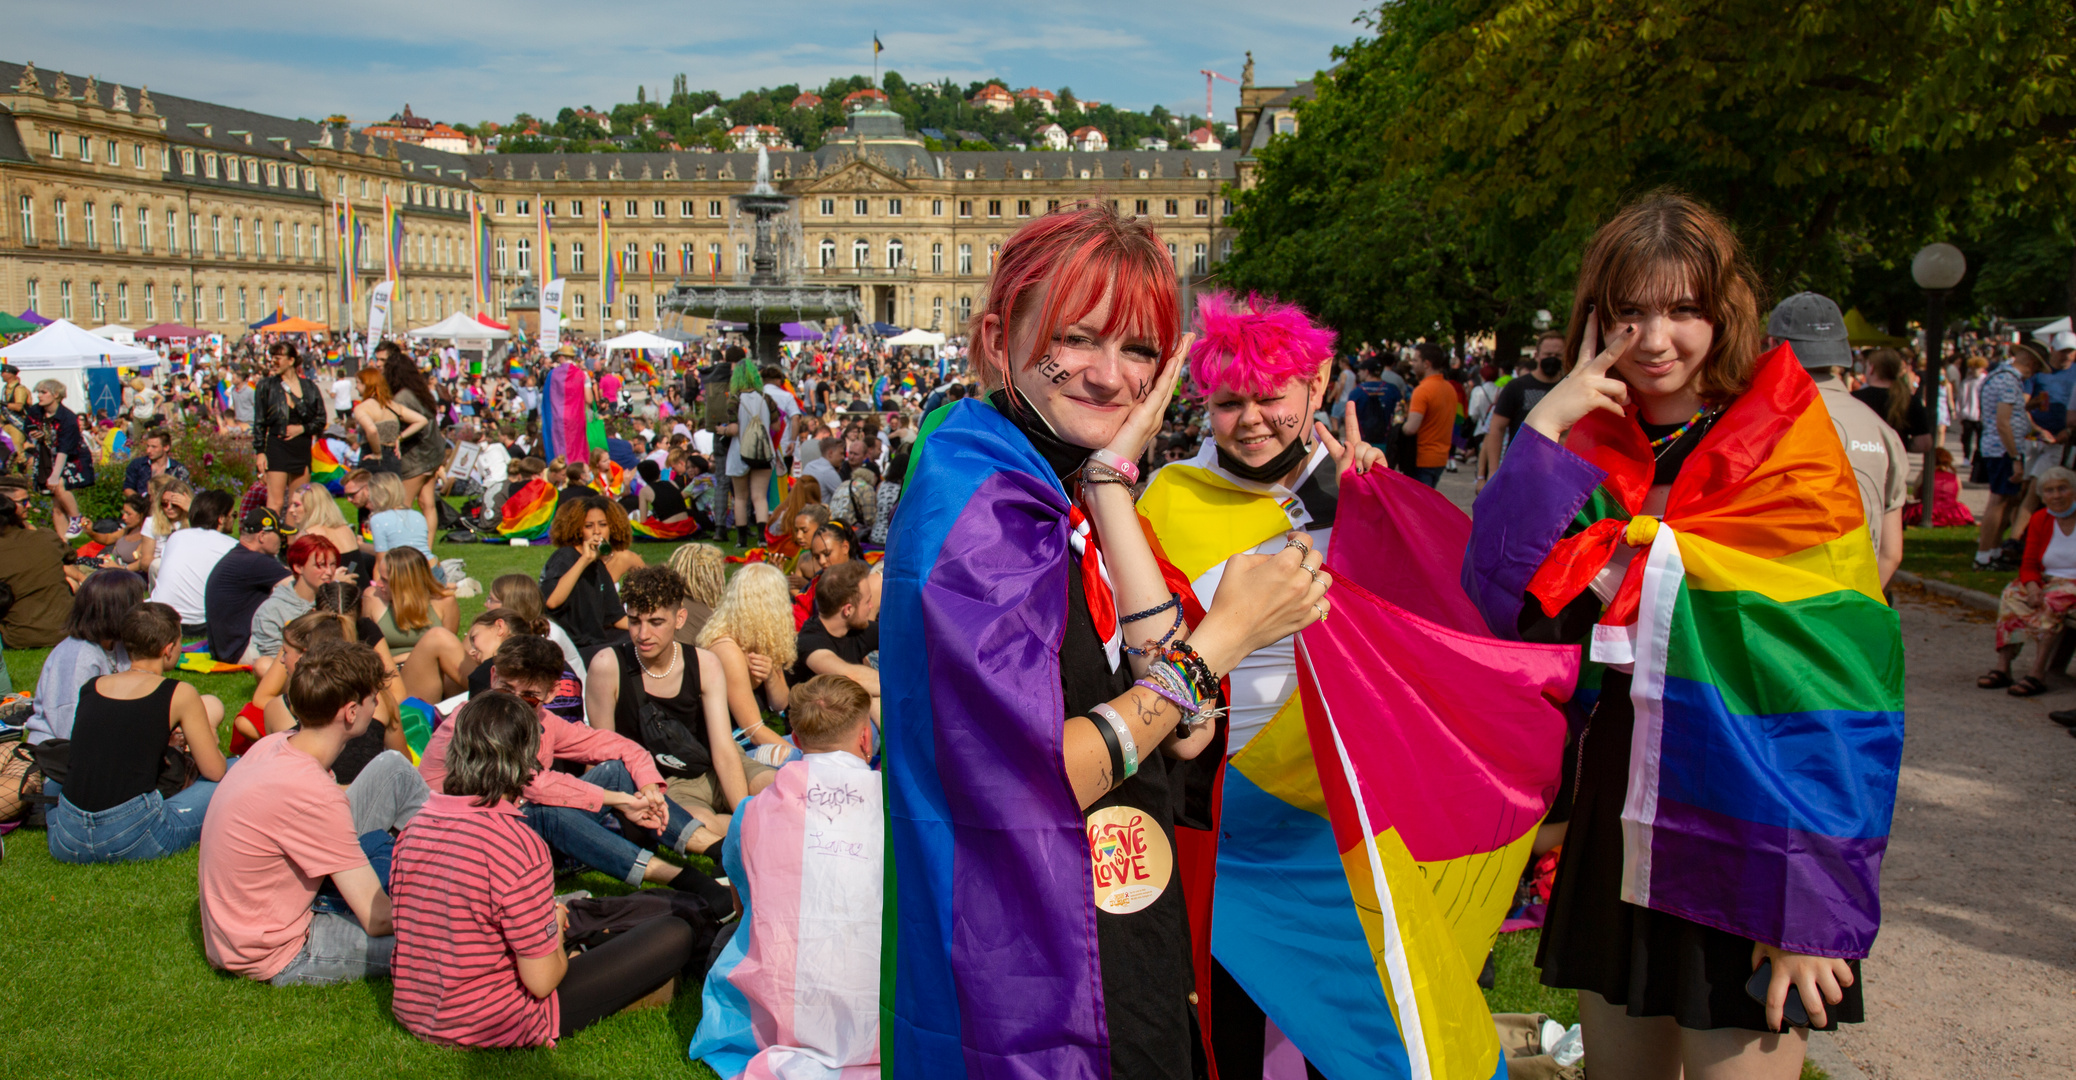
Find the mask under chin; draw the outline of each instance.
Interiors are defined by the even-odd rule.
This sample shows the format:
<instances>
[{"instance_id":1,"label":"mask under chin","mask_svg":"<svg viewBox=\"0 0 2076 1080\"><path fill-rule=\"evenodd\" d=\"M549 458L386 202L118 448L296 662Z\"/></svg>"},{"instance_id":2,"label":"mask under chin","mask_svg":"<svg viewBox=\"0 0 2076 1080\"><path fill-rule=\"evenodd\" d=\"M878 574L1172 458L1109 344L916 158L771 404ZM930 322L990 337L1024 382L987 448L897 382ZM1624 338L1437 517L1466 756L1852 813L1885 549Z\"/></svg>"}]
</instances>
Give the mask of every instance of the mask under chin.
<instances>
[{"instance_id":1,"label":"mask under chin","mask_svg":"<svg viewBox=\"0 0 2076 1080\"><path fill-rule=\"evenodd\" d=\"M1222 446L1217 446L1217 456L1220 466L1232 474L1256 483L1274 483L1295 469L1304 459L1309 450L1301 439L1293 438L1278 454L1259 466L1249 465L1229 452Z\"/></svg>"}]
</instances>

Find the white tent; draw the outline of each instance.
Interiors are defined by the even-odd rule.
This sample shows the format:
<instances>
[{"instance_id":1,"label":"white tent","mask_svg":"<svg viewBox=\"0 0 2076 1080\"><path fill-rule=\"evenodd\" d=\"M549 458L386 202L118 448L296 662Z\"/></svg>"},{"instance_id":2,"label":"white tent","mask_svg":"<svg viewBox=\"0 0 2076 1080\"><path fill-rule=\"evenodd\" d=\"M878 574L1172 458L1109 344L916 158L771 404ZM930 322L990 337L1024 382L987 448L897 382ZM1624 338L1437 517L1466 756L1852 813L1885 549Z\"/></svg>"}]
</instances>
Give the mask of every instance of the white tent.
<instances>
[{"instance_id":1,"label":"white tent","mask_svg":"<svg viewBox=\"0 0 2076 1080\"><path fill-rule=\"evenodd\" d=\"M67 386L66 403L84 416L88 410L88 397L84 370L89 368L142 367L160 363L160 357L150 349L114 341L96 335L67 320L60 319L18 342L0 349L0 361L14 365L25 373L36 372L25 380L32 383L43 378L56 379Z\"/></svg>"},{"instance_id":2,"label":"white tent","mask_svg":"<svg viewBox=\"0 0 2076 1080\"><path fill-rule=\"evenodd\" d=\"M883 343L890 346L942 346L946 341L946 335L927 331L918 328L909 330L887 340Z\"/></svg>"},{"instance_id":3,"label":"white tent","mask_svg":"<svg viewBox=\"0 0 2076 1080\"><path fill-rule=\"evenodd\" d=\"M135 345L135 329L112 323L88 330L91 334L126 345Z\"/></svg>"},{"instance_id":4,"label":"white tent","mask_svg":"<svg viewBox=\"0 0 2076 1080\"><path fill-rule=\"evenodd\" d=\"M603 345L607 353L618 351L652 351L670 353L682 351L683 343L642 331L635 331L624 335L607 340Z\"/></svg>"},{"instance_id":5,"label":"white tent","mask_svg":"<svg viewBox=\"0 0 2076 1080\"><path fill-rule=\"evenodd\" d=\"M2071 319L2066 316L2031 330L2031 336L2037 341L2044 345L2051 345L2054 334L2071 331L2072 327Z\"/></svg>"},{"instance_id":6,"label":"white tent","mask_svg":"<svg viewBox=\"0 0 2076 1080\"><path fill-rule=\"evenodd\" d=\"M510 337L510 333L486 325L467 315L457 312L436 323L409 331L409 337L426 339L487 340L502 340Z\"/></svg>"}]
</instances>

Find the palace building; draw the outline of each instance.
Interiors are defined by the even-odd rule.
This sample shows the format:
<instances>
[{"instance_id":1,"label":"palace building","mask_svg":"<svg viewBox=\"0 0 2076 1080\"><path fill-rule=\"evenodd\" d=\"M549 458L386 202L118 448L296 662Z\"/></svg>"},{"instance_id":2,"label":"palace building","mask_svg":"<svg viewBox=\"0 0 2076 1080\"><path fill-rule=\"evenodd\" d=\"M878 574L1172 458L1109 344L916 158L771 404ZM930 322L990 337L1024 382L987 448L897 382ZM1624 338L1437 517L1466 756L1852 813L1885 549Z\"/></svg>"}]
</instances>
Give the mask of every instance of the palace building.
<instances>
[{"instance_id":1,"label":"palace building","mask_svg":"<svg viewBox=\"0 0 2076 1080\"><path fill-rule=\"evenodd\" d=\"M659 302L674 283L747 280L754 237L731 197L748 191L756 171L756 153L460 154L5 62L0 65L0 306L86 325L177 322L232 335L277 311L340 328L364 328L368 292L384 273L379 235L385 196L401 217L402 255L391 318L402 327L426 325L455 312L474 312L470 200L478 198L488 226L483 258L492 296L482 312L496 318L541 269L538 216L546 216L570 328L585 335L678 324ZM1189 290L1207 284L1232 248L1230 189L1239 181L1241 149L932 152L880 100L868 95L855 102L847 126L816 151L770 151L774 185L797 200L780 225L787 249L785 275L808 283L855 284L869 319L957 334L978 305L1000 244L1023 222L1062 205L1100 199L1153 221ZM342 201L368 231L353 271L357 311L342 310L336 254ZM606 258L618 259L618 296L604 303L603 272ZM599 250L599 207L610 209L609 252Z\"/></svg>"}]
</instances>

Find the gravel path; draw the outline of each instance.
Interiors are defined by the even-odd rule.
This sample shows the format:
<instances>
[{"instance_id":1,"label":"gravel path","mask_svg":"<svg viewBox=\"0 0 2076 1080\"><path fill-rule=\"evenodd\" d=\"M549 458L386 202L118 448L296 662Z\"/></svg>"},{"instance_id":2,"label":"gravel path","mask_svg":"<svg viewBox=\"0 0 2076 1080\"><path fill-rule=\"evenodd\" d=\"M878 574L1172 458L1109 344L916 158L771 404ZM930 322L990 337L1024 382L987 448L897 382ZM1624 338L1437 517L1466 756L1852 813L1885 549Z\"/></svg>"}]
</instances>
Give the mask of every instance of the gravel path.
<instances>
[{"instance_id":1,"label":"gravel path","mask_svg":"<svg viewBox=\"0 0 2076 1080\"><path fill-rule=\"evenodd\" d=\"M1989 621L1954 604L1899 597L1909 666L1907 696L1909 727L1893 832L1883 876L1884 925L1872 955L1865 963L1869 1021L1840 1031L1834 1044L1873 1080L1966 1080L1979 1077L2076 1077L2076 738L2046 718L2049 709L2076 708L2076 680L2057 678L2053 693L2025 701L1975 687L1973 681L1991 662Z\"/></svg>"}]
</instances>

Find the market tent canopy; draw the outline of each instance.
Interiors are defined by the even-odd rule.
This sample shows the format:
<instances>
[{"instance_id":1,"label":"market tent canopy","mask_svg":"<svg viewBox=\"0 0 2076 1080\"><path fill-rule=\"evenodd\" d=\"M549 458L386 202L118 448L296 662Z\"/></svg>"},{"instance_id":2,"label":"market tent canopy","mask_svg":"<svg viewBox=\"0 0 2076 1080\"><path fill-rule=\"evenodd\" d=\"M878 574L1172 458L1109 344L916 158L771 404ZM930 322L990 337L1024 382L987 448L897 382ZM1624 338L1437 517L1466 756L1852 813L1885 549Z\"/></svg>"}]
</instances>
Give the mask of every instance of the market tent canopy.
<instances>
[{"instance_id":1,"label":"market tent canopy","mask_svg":"<svg viewBox=\"0 0 2076 1080\"><path fill-rule=\"evenodd\" d=\"M13 335L36 330L39 325L0 311L0 335Z\"/></svg>"},{"instance_id":2,"label":"market tent canopy","mask_svg":"<svg viewBox=\"0 0 2076 1080\"><path fill-rule=\"evenodd\" d=\"M53 320L39 314L31 308L21 313L19 317L23 320L39 326L49 325Z\"/></svg>"},{"instance_id":3,"label":"market tent canopy","mask_svg":"<svg viewBox=\"0 0 2076 1080\"><path fill-rule=\"evenodd\" d=\"M126 344L135 344L135 331L128 327L112 323L90 329L88 332L102 338Z\"/></svg>"},{"instance_id":4,"label":"market tent canopy","mask_svg":"<svg viewBox=\"0 0 2076 1080\"><path fill-rule=\"evenodd\" d=\"M1910 339L1886 334L1878 330L1855 308L1845 313L1844 320L1850 345L1854 347L1899 347L1909 343Z\"/></svg>"},{"instance_id":5,"label":"market tent canopy","mask_svg":"<svg viewBox=\"0 0 2076 1080\"><path fill-rule=\"evenodd\" d=\"M910 330L888 339L883 343L890 346L939 346L945 343L946 335L926 331L918 328Z\"/></svg>"},{"instance_id":6,"label":"market tent canopy","mask_svg":"<svg viewBox=\"0 0 2076 1080\"><path fill-rule=\"evenodd\" d=\"M484 340L509 338L509 332L490 327L466 315L457 312L436 323L410 331L409 336L414 338Z\"/></svg>"},{"instance_id":7,"label":"market tent canopy","mask_svg":"<svg viewBox=\"0 0 2076 1080\"><path fill-rule=\"evenodd\" d=\"M641 331L636 331L605 341L604 346L606 352L625 351L652 351L674 353L680 351L682 347L680 343L657 335Z\"/></svg>"},{"instance_id":8,"label":"market tent canopy","mask_svg":"<svg viewBox=\"0 0 2076 1080\"><path fill-rule=\"evenodd\" d=\"M2058 333L2071 331L2072 323L2069 317L2065 316L2033 329L2030 333L2031 338L2045 345L2051 345L2053 337Z\"/></svg>"},{"instance_id":9,"label":"market tent canopy","mask_svg":"<svg viewBox=\"0 0 2076 1080\"><path fill-rule=\"evenodd\" d=\"M326 333L330 330L327 326L297 317L289 317L273 321L264 327L264 332L271 334L286 334L290 333L311 334Z\"/></svg>"},{"instance_id":10,"label":"market tent canopy","mask_svg":"<svg viewBox=\"0 0 2076 1080\"><path fill-rule=\"evenodd\" d=\"M168 322L153 325L142 330L136 331L135 337L154 340L163 339L198 339L208 337L210 332L175 322Z\"/></svg>"},{"instance_id":11,"label":"market tent canopy","mask_svg":"<svg viewBox=\"0 0 2076 1080\"><path fill-rule=\"evenodd\" d=\"M794 322L780 324L784 340L793 341L823 340L826 335L823 328L809 323Z\"/></svg>"},{"instance_id":12,"label":"market tent canopy","mask_svg":"<svg viewBox=\"0 0 2076 1080\"><path fill-rule=\"evenodd\" d=\"M869 324L866 329L875 336L885 338L901 334L901 328L892 324L883 322L874 322Z\"/></svg>"},{"instance_id":13,"label":"market tent canopy","mask_svg":"<svg viewBox=\"0 0 2076 1080\"><path fill-rule=\"evenodd\" d=\"M152 350L133 345L119 343L95 335L62 318L16 343L0 348L0 359L23 369L73 368L157 364L160 358Z\"/></svg>"}]
</instances>

